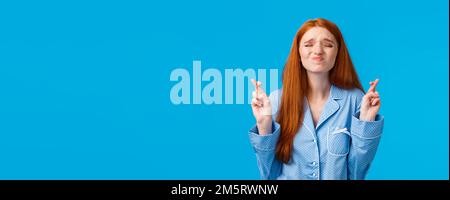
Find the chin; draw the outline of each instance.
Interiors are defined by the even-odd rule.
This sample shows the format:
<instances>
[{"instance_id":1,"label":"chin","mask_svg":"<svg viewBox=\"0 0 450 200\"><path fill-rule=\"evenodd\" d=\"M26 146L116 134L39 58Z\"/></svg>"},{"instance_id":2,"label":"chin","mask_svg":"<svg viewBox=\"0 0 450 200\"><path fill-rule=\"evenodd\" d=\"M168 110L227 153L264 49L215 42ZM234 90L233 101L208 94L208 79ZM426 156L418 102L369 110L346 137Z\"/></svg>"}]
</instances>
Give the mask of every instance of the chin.
<instances>
[{"instance_id":1,"label":"chin","mask_svg":"<svg viewBox=\"0 0 450 200\"><path fill-rule=\"evenodd\" d=\"M305 68L308 72L315 73L323 73L328 72L332 69L327 67L326 67L322 64L314 64L314 65L307 68L305 66Z\"/></svg>"},{"instance_id":2,"label":"chin","mask_svg":"<svg viewBox=\"0 0 450 200\"><path fill-rule=\"evenodd\" d=\"M322 73L330 71L330 70L322 66L314 66L316 67L312 67L306 68L306 71L313 73Z\"/></svg>"}]
</instances>

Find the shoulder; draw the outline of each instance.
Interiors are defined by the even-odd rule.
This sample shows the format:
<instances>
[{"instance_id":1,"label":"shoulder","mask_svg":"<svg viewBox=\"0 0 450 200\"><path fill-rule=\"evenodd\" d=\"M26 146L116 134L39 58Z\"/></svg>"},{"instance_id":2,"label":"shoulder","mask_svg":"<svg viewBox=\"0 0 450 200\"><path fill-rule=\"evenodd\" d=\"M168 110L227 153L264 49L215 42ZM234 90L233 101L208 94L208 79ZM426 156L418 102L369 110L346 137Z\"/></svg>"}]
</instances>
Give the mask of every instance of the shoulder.
<instances>
[{"instance_id":1,"label":"shoulder","mask_svg":"<svg viewBox=\"0 0 450 200\"><path fill-rule=\"evenodd\" d=\"M364 96L364 92L358 88L347 89L341 88L337 86L333 85L333 96L339 99L360 99Z\"/></svg>"},{"instance_id":2,"label":"shoulder","mask_svg":"<svg viewBox=\"0 0 450 200\"><path fill-rule=\"evenodd\" d=\"M364 92L358 88L352 88L354 89L349 89L347 90L348 94L349 97L355 99L362 99L363 95L364 97Z\"/></svg>"},{"instance_id":3,"label":"shoulder","mask_svg":"<svg viewBox=\"0 0 450 200\"><path fill-rule=\"evenodd\" d=\"M333 96L335 99L339 99L340 104L348 106L353 110L357 110L359 107L362 101L363 95L364 97L364 92L358 88L347 89L341 88L337 86L334 86Z\"/></svg>"}]
</instances>

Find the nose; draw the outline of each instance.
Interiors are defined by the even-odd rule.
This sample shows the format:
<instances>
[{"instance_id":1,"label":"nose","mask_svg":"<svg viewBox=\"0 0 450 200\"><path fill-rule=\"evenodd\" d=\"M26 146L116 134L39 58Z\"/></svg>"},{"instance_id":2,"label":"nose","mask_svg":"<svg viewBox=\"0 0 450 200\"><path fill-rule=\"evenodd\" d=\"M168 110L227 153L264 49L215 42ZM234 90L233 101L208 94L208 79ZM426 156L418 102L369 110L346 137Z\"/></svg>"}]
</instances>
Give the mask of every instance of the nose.
<instances>
[{"instance_id":1,"label":"nose","mask_svg":"<svg viewBox=\"0 0 450 200\"><path fill-rule=\"evenodd\" d=\"M321 45L317 44L313 46L313 53L317 55L322 55L323 53L323 49Z\"/></svg>"}]
</instances>

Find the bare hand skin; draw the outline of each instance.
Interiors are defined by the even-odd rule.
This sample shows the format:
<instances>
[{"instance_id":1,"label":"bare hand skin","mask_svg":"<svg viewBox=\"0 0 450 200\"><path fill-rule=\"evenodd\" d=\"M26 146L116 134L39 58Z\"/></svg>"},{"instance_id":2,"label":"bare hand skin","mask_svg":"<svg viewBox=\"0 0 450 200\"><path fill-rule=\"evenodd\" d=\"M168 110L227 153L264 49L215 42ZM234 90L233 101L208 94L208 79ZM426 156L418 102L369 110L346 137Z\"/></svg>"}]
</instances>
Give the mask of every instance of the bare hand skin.
<instances>
[{"instance_id":1,"label":"bare hand skin","mask_svg":"<svg viewBox=\"0 0 450 200\"><path fill-rule=\"evenodd\" d=\"M370 82L370 87L367 92L363 97L360 110L360 120L365 121L374 121L377 114L380 108L381 103L380 99L379 94L376 90L376 87L379 81L377 78L375 81Z\"/></svg>"},{"instance_id":2,"label":"bare hand skin","mask_svg":"<svg viewBox=\"0 0 450 200\"><path fill-rule=\"evenodd\" d=\"M253 91L252 96L252 101L251 105L254 117L255 117L258 130L260 135L266 135L272 133L272 109L269 98L268 97L264 90L259 86L261 86L261 82L256 82L253 78L251 81L252 83L255 87L255 91Z\"/></svg>"}]
</instances>

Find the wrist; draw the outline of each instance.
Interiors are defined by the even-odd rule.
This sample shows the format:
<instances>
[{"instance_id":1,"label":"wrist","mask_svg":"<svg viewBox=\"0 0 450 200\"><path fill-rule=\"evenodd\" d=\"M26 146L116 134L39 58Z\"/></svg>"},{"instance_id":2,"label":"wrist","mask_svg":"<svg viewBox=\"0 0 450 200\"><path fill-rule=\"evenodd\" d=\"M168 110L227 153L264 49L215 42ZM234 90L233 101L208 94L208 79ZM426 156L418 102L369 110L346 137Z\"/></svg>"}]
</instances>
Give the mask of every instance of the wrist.
<instances>
[{"instance_id":1,"label":"wrist","mask_svg":"<svg viewBox=\"0 0 450 200\"><path fill-rule=\"evenodd\" d=\"M373 121L375 120L375 116L370 116L363 113L361 113L359 117L360 120L363 121Z\"/></svg>"},{"instance_id":2,"label":"wrist","mask_svg":"<svg viewBox=\"0 0 450 200\"><path fill-rule=\"evenodd\" d=\"M272 121L268 121L270 122L261 123L257 123L258 131L260 135L266 135L272 133Z\"/></svg>"}]
</instances>

